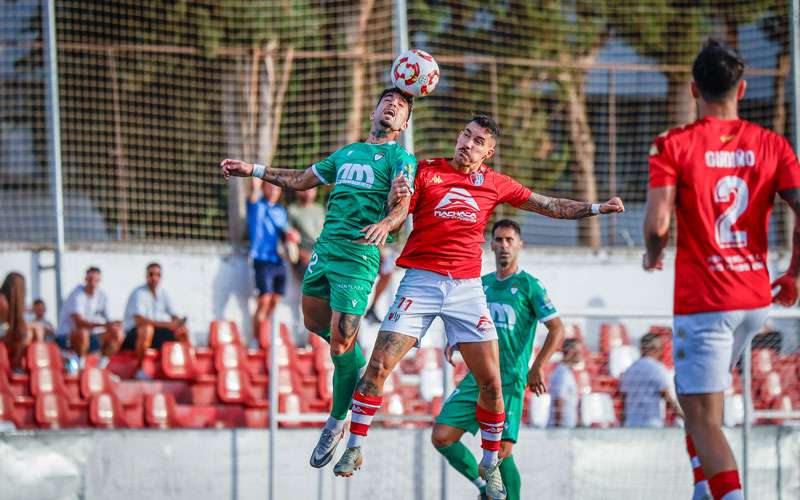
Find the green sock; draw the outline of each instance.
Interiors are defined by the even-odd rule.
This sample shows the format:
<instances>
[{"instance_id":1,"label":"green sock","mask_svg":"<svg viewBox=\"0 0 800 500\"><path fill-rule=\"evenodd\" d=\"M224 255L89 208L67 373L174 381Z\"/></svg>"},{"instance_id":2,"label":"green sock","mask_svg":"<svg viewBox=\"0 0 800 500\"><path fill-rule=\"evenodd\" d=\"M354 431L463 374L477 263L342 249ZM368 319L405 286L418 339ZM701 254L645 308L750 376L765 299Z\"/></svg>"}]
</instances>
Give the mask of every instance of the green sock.
<instances>
[{"instance_id":1,"label":"green sock","mask_svg":"<svg viewBox=\"0 0 800 500\"><path fill-rule=\"evenodd\" d=\"M339 355L332 356L332 360L334 365L333 386L333 400L331 412L331 416L338 420L344 420L350 407L353 395L359 380L359 372L362 367L366 365L366 361L360 348L356 342L353 350Z\"/></svg>"},{"instance_id":2,"label":"green sock","mask_svg":"<svg viewBox=\"0 0 800 500\"><path fill-rule=\"evenodd\" d=\"M521 484L521 477L518 469L515 463L513 455L509 455L503 459L500 465L500 470L502 479L507 491L507 500L520 500Z\"/></svg>"},{"instance_id":3,"label":"green sock","mask_svg":"<svg viewBox=\"0 0 800 500\"><path fill-rule=\"evenodd\" d=\"M447 459L448 463L471 482L479 478L478 467L477 461L471 451L460 441L457 441L447 447L436 448L438 452L442 454Z\"/></svg>"}]
</instances>

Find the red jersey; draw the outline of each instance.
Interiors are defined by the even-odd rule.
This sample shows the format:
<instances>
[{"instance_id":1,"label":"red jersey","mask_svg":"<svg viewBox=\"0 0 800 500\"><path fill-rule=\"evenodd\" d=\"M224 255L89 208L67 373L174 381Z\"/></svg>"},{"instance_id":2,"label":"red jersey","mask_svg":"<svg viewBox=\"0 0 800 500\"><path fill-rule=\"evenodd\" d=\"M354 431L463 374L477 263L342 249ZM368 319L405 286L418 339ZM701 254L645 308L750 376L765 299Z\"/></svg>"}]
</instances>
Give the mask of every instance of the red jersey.
<instances>
[{"instance_id":1,"label":"red jersey","mask_svg":"<svg viewBox=\"0 0 800 500\"><path fill-rule=\"evenodd\" d=\"M466 174L454 169L445 158L434 158L419 163L410 209L413 216L413 230L396 265L406 268L426 270L459 279L476 278L481 276L482 252L480 245L484 242L484 228L493 210L498 204L507 203L520 207L531 195L530 190L516 181L483 165L474 173Z\"/></svg>"},{"instance_id":2,"label":"red jersey","mask_svg":"<svg viewBox=\"0 0 800 500\"><path fill-rule=\"evenodd\" d=\"M768 221L776 192L800 186L800 164L786 139L755 124L742 120L721 120L711 117L705 117L683 127L672 129L655 139L650 151L650 188L676 185L677 246L674 303L674 313L680 314L760 308L771 304L771 289L767 266L767 237Z\"/></svg>"}]
</instances>

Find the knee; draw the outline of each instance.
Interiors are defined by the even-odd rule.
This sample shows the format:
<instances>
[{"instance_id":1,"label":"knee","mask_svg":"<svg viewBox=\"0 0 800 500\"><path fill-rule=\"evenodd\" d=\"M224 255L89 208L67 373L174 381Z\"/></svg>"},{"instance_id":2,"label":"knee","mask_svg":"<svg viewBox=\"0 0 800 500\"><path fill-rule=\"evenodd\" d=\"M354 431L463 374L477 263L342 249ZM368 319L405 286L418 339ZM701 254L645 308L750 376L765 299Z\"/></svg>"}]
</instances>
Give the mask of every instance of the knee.
<instances>
[{"instance_id":1,"label":"knee","mask_svg":"<svg viewBox=\"0 0 800 500\"><path fill-rule=\"evenodd\" d=\"M480 393L489 399L494 400L502 399L502 386L501 382L499 378L494 378L487 381L480 385Z\"/></svg>"},{"instance_id":2,"label":"knee","mask_svg":"<svg viewBox=\"0 0 800 500\"><path fill-rule=\"evenodd\" d=\"M431 437L431 442L435 448L444 448L449 446L453 444L456 440L453 436L446 432L443 432L439 426L434 426L434 428Z\"/></svg>"}]
</instances>

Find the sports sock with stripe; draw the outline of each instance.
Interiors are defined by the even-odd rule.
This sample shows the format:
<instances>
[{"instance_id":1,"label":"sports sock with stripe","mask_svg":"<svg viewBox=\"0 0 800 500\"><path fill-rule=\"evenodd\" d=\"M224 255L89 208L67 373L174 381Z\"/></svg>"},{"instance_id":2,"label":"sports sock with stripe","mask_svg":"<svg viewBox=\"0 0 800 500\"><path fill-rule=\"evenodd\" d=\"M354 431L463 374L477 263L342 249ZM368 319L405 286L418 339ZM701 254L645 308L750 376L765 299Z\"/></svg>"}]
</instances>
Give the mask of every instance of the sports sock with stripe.
<instances>
[{"instance_id":1,"label":"sports sock with stripe","mask_svg":"<svg viewBox=\"0 0 800 500\"><path fill-rule=\"evenodd\" d=\"M498 455L501 443L501 435L504 429L505 417L505 412L497 413L483 409L478 405L476 405L476 420L478 421L481 433L481 447L483 450L483 455L480 464L484 466L488 466L494 464L498 459Z\"/></svg>"},{"instance_id":2,"label":"sports sock with stripe","mask_svg":"<svg viewBox=\"0 0 800 500\"><path fill-rule=\"evenodd\" d=\"M347 448L360 447L368 433L369 427L382 402L382 396L367 396L356 390L352 397L350 433Z\"/></svg>"},{"instance_id":3,"label":"sports sock with stripe","mask_svg":"<svg viewBox=\"0 0 800 500\"><path fill-rule=\"evenodd\" d=\"M515 463L513 455L509 455L503 459L499 467L503 483L507 492L506 500L520 500L521 484L521 478L520 473Z\"/></svg>"},{"instance_id":4,"label":"sports sock with stripe","mask_svg":"<svg viewBox=\"0 0 800 500\"><path fill-rule=\"evenodd\" d=\"M474 484L476 479L479 479L478 466L476 459L470 450L460 441L457 441L447 446L439 448L437 446L436 450L443 455L452 467ZM476 484L479 488L481 484Z\"/></svg>"},{"instance_id":5,"label":"sports sock with stripe","mask_svg":"<svg viewBox=\"0 0 800 500\"><path fill-rule=\"evenodd\" d=\"M704 475L699 458L696 451L691 437L687 433L686 438L686 442L687 452L689 456L693 472L694 491L692 498L694 500L701 500L706 498L711 495L708 483Z\"/></svg>"},{"instance_id":6,"label":"sports sock with stripe","mask_svg":"<svg viewBox=\"0 0 800 500\"><path fill-rule=\"evenodd\" d=\"M744 498L739 477L738 471L734 469L718 473L709 479L709 486L714 499L717 500L744 500Z\"/></svg>"}]
</instances>

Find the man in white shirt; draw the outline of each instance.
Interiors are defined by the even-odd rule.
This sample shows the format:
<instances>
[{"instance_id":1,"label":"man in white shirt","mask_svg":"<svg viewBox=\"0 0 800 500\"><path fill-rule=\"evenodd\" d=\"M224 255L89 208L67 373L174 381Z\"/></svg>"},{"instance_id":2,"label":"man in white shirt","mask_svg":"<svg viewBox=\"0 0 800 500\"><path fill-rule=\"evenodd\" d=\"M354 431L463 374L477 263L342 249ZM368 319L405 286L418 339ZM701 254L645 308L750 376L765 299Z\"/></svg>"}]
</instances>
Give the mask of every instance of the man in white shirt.
<instances>
[{"instance_id":1,"label":"man in white shirt","mask_svg":"<svg viewBox=\"0 0 800 500\"><path fill-rule=\"evenodd\" d=\"M188 342L188 331L185 325L187 318L181 318L175 313L166 290L159 286L162 274L160 263L150 263L146 269L146 284L139 286L132 291L128 299L125 311L123 326L126 335L122 348L136 351L138 366L136 377L140 379L150 378L142 371L142 365L147 347L158 349L167 341L173 341Z\"/></svg>"},{"instance_id":2,"label":"man in white shirt","mask_svg":"<svg viewBox=\"0 0 800 500\"><path fill-rule=\"evenodd\" d=\"M56 342L65 350L72 350L79 358L79 367L84 368L87 353L101 350L102 355L98 364L101 369L106 367L110 357L118 351L124 338L120 322L110 320L107 311L107 297L104 291L98 287L101 280L101 270L96 267L89 267L86 272L84 283L75 287L66 300L62 309L58 329L56 333Z\"/></svg>"},{"instance_id":3,"label":"man in white shirt","mask_svg":"<svg viewBox=\"0 0 800 500\"><path fill-rule=\"evenodd\" d=\"M556 367L550 377L550 383L551 405L548 426L553 427L565 427L572 428L577 425L578 417L578 408L579 398L577 381L573 371L574 367L582 361L582 355L579 343L576 339L566 339L563 343L562 350L563 356L562 360Z\"/></svg>"},{"instance_id":4,"label":"man in white shirt","mask_svg":"<svg viewBox=\"0 0 800 500\"><path fill-rule=\"evenodd\" d=\"M623 375L620 386L620 391L625 395L624 418L624 426L629 427L664 427L664 417L661 404L662 398L678 416L683 417L683 412L672 394L673 389L667 369L659 360L663 347L660 337L656 334L648 333L641 338L640 343L641 358L629 367Z\"/></svg>"}]
</instances>

